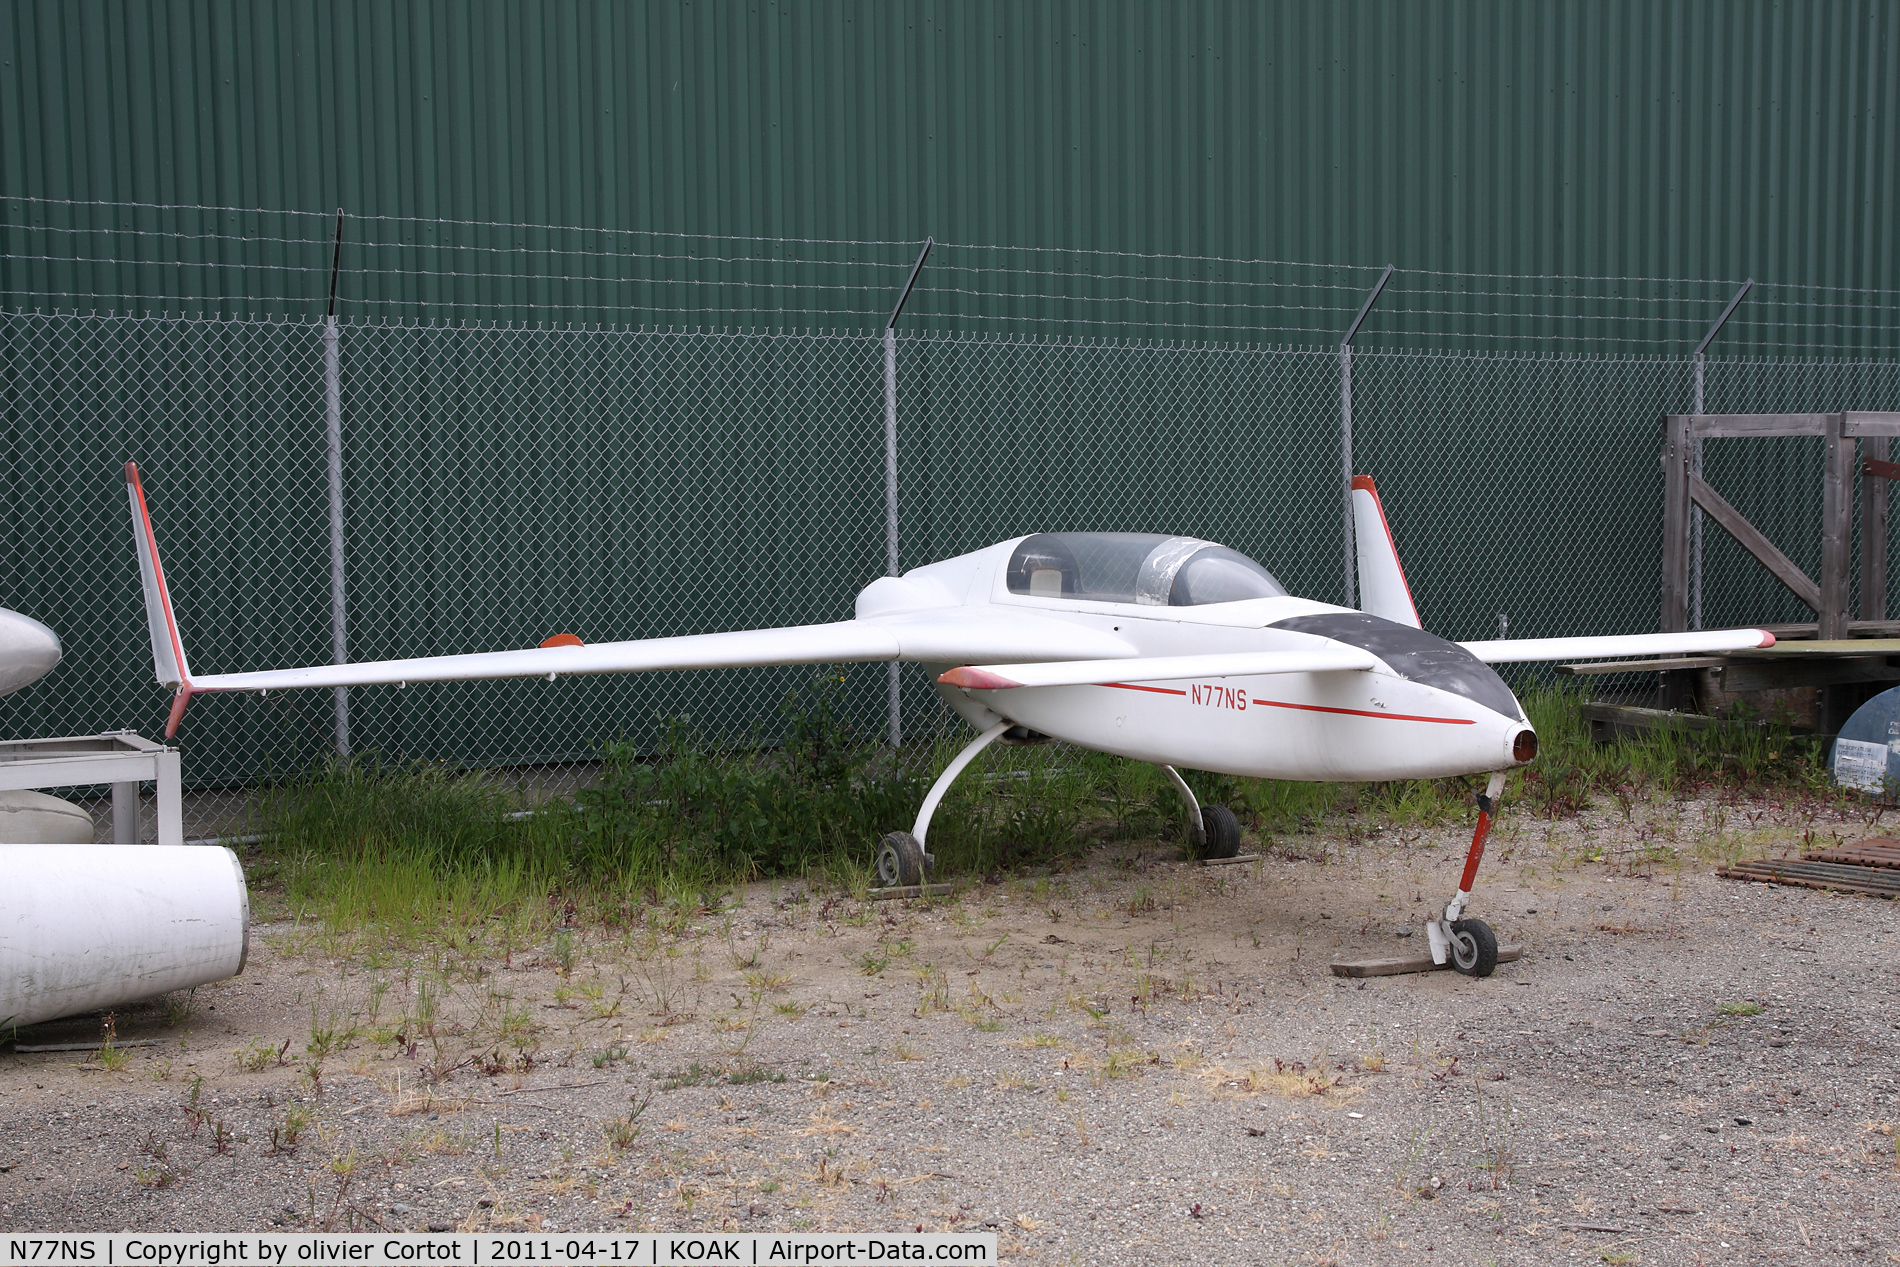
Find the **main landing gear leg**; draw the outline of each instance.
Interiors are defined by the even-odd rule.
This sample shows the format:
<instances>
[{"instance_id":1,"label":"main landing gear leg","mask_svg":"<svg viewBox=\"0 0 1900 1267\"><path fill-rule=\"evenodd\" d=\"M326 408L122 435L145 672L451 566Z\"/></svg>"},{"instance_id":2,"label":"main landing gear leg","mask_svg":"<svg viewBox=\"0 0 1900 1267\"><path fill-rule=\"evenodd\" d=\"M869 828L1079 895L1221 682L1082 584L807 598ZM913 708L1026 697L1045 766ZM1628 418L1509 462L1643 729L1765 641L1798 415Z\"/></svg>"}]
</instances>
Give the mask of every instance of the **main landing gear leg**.
<instances>
[{"instance_id":1,"label":"main landing gear leg","mask_svg":"<svg viewBox=\"0 0 1900 1267\"><path fill-rule=\"evenodd\" d=\"M1189 836L1194 856L1204 859L1231 858L1237 856L1240 842L1240 829L1236 816L1226 807L1215 805L1202 807L1192 790L1176 769L1169 765L1160 765L1160 769L1168 776L1186 803L1189 811Z\"/></svg>"},{"instance_id":2,"label":"main landing gear leg","mask_svg":"<svg viewBox=\"0 0 1900 1267\"><path fill-rule=\"evenodd\" d=\"M1484 920L1464 917L1489 830L1504 789L1506 775L1498 771L1492 775L1485 793L1478 797L1479 815L1458 891L1445 908L1441 918L1428 921L1426 925L1433 961L1441 966L1449 962L1458 972L1474 977L1490 976L1497 965L1498 946L1494 932Z\"/></svg>"},{"instance_id":3,"label":"main landing gear leg","mask_svg":"<svg viewBox=\"0 0 1900 1267\"><path fill-rule=\"evenodd\" d=\"M949 787L974 758L1015 724L1004 719L983 732L958 753L936 780L926 796L912 830L888 833L881 841L876 856L876 876L879 884L886 887L922 885L936 858L925 851L925 839L930 822Z\"/></svg>"}]
</instances>

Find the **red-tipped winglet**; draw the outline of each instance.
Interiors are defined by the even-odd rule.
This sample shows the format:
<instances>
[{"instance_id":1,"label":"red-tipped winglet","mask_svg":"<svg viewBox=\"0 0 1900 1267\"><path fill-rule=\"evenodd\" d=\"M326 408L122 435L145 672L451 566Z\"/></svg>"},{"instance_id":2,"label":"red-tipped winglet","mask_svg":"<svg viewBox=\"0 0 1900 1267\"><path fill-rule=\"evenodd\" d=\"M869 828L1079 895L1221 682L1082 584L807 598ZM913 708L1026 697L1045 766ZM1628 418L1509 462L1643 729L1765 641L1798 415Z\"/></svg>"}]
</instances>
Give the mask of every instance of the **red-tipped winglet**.
<instances>
[{"instance_id":1,"label":"red-tipped winglet","mask_svg":"<svg viewBox=\"0 0 1900 1267\"><path fill-rule=\"evenodd\" d=\"M168 739L175 737L185 711L193 696L198 692L187 682L178 686L168 717L164 736Z\"/></svg>"},{"instance_id":2,"label":"red-tipped winglet","mask_svg":"<svg viewBox=\"0 0 1900 1267\"><path fill-rule=\"evenodd\" d=\"M1775 636L1772 632L1765 630L1761 630L1762 637L1757 647L1765 649L1776 645L1777 640Z\"/></svg>"},{"instance_id":3,"label":"red-tipped winglet","mask_svg":"<svg viewBox=\"0 0 1900 1267\"><path fill-rule=\"evenodd\" d=\"M196 690L191 683L189 669L164 576L149 513L136 463L128 461L124 468L154 661L155 675L160 684L174 686L176 691L164 737L174 738L186 707Z\"/></svg>"},{"instance_id":4,"label":"red-tipped winglet","mask_svg":"<svg viewBox=\"0 0 1900 1267\"><path fill-rule=\"evenodd\" d=\"M967 666L963 666L946 671L937 680L942 683L970 689L990 690L1007 689L1020 687L1021 683L983 669Z\"/></svg>"}]
</instances>

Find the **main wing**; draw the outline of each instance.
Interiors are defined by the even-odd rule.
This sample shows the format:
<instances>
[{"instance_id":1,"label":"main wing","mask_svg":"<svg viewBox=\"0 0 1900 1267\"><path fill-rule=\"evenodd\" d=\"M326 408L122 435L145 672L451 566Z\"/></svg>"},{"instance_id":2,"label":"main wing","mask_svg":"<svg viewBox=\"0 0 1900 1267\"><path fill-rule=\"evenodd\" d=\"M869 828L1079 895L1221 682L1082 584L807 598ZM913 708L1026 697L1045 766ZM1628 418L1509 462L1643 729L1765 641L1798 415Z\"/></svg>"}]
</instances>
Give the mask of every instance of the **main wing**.
<instances>
[{"instance_id":1,"label":"main wing","mask_svg":"<svg viewBox=\"0 0 1900 1267\"><path fill-rule=\"evenodd\" d=\"M1765 648L1775 645L1775 635L1763 629L1732 629L1724 630L1613 636L1596 636L1476 641L1459 644L1481 661L1489 663L1543 662L1579 658L1608 658L1709 653Z\"/></svg>"},{"instance_id":2,"label":"main wing","mask_svg":"<svg viewBox=\"0 0 1900 1267\"><path fill-rule=\"evenodd\" d=\"M1371 654L1356 648L1337 646L1302 650L1228 653L1185 656L984 665L957 667L939 676L940 682L969 689L989 690L1070 685L1088 685L1313 672L1366 671L1380 664Z\"/></svg>"},{"instance_id":3,"label":"main wing","mask_svg":"<svg viewBox=\"0 0 1900 1267\"><path fill-rule=\"evenodd\" d=\"M125 472L157 680L177 691L165 735L174 736L186 705L196 694L497 679L570 676L653 671L887 661L943 663L1116 659L1136 656L1136 648L1119 638L1069 622L1022 613L1003 614L954 606L811 625L583 645L572 639L535 648L206 675L192 674L159 559L155 536L136 465L128 461Z\"/></svg>"}]
</instances>

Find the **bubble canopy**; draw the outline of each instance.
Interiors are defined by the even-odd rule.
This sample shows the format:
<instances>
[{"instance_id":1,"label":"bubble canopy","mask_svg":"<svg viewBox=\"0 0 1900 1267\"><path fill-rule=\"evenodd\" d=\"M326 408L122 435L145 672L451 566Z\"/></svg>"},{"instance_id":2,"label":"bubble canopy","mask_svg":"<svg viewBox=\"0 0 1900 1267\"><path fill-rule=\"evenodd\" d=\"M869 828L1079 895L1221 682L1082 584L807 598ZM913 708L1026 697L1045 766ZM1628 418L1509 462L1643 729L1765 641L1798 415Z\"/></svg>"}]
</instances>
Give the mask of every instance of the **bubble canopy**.
<instances>
[{"instance_id":1,"label":"bubble canopy","mask_svg":"<svg viewBox=\"0 0 1900 1267\"><path fill-rule=\"evenodd\" d=\"M1005 578L1010 593L1045 598L1160 606L1195 606L1287 595L1287 589L1256 561L1217 543L1186 537L1139 533L1085 532L1036 534L1023 540L1012 554Z\"/></svg>"}]
</instances>

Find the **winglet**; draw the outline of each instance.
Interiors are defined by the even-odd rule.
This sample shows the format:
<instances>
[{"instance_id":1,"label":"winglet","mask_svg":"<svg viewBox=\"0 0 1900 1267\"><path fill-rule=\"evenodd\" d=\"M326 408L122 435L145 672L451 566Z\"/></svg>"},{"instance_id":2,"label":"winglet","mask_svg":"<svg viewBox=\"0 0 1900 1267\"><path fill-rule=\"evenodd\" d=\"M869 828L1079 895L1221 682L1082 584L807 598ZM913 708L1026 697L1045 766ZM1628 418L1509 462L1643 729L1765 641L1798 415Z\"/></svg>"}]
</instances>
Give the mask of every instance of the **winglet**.
<instances>
[{"instance_id":1,"label":"winglet","mask_svg":"<svg viewBox=\"0 0 1900 1267\"><path fill-rule=\"evenodd\" d=\"M963 665L943 673L937 680L942 683L970 689L991 690L1017 688L1021 683L987 670Z\"/></svg>"},{"instance_id":2,"label":"winglet","mask_svg":"<svg viewBox=\"0 0 1900 1267\"><path fill-rule=\"evenodd\" d=\"M1416 628L1422 627L1374 481L1369 475L1355 475L1351 481L1361 611Z\"/></svg>"},{"instance_id":3,"label":"winglet","mask_svg":"<svg viewBox=\"0 0 1900 1267\"><path fill-rule=\"evenodd\" d=\"M174 736L195 688L191 685L189 669L158 554L157 546L136 463L128 461L125 466L125 476L157 682L177 690L165 732L166 739Z\"/></svg>"}]
</instances>

